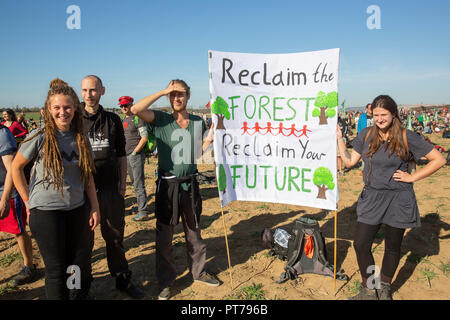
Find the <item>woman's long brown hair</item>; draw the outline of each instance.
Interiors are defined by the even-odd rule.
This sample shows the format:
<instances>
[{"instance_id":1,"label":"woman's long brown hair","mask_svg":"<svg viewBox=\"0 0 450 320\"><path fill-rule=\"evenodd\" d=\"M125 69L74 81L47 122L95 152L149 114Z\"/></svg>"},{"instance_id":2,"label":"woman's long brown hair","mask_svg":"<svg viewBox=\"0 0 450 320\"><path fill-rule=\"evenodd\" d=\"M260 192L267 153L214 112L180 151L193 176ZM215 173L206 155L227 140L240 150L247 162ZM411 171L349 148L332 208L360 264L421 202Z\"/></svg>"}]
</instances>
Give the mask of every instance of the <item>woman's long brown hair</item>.
<instances>
[{"instance_id":1,"label":"woman's long brown hair","mask_svg":"<svg viewBox=\"0 0 450 320\"><path fill-rule=\"evenodd\" d=\"M44 106L44 124L43 128L39 129L38 133L24 142L32 139L40 133L44 133L43 154L43 182L49 184L53 177L54 186L63 196L64 172L64 168L61 153L57 141L56 133L57 129L55 122L48 109L50 105L52 97L59 94L70 97L73 102L75 111L71 124L71 129L75 135L79 153L78 165L80 169L82 182L86 185L89 181L89 177L95 169L90 144L86 136L83 132L83 119L81 105L78 97L74 90L65 82L58 78L50 81L50 88Z\"/></svg>"},{"instance_id":2,"label":"woman's long brown hair","mask_svg":"<svg viewBox=\"0 0 450 320\"><path fill-rule=\"evenodd\" d=\"M403 141L403 126L399 117L397 104L395 102L392 98L386 95L377 96L372 103L372 113L375 108L382 108L390 112L393 116L393 120L387 132L388 134L388 140L386 146L391 155L395 152L402 160L407 160L409 156ZM368 136L369 145L368 152L370 158L380 147L384 142L380 134L378 127L374 124L369 131Z\"/></svg>"}]
</instances>

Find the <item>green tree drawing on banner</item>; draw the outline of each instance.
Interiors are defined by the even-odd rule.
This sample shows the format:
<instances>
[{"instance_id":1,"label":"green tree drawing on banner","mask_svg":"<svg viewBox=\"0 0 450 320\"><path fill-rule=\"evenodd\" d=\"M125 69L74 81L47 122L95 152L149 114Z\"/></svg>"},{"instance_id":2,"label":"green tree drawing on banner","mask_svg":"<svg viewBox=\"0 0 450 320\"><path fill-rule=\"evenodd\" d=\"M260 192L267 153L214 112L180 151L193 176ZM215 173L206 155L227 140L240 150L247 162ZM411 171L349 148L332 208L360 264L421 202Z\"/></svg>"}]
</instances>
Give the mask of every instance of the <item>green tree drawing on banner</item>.
<instances>
[{"instance_id":1,"label":"green tree drawing on banner","mask_svg":"<svg viewBox=\"0 0 450 320\"><path fill-rule=\"evenodd\" d=\"M317 107L313 109L312 114L313 117L319 117L319 125L328 125L327 119L330 118L335 117L337 113L335 109L338 105L338 95L336 91L331 92L327 94L321 90L317 95L315 101L314 106Z\"/></svg>"},{"instance_id":2,"label":"green tree drawing on banner","mask_svg":"<svg viewBox=\"0 0 450 320\"><path fill-rule=\"evenodd\" d=\"M226 192L227 182L227 178L225 170L222 164L220 164L219 167L218 181L218 185L219 191L223 192L224 193Z\"/></svg>"},{"instance_id":3,"label":"green tree drawing on banner","mask_svg":"<svg viewBox=\"0 0 450 320\"><path fill-rule=\"evenodd\" d=\"M229 111L229 107L225 100L219 96L218 96L215 101L212 105L211 108L211 112L216 115L217 115L218 119L218 123L217 124L216 129L221 129L226 130L224 126L224 119L225 117L228 121L230 119L231 115Z\"/></svg>"},{"instance_id":4,"label":"green tree drawing on banner","mask_svg":"<svg viewBox=\"0 0 450 320\"><path fill-rule=\"evenodd\" d=\"M318 192L317 199L325 199L326 201L326 191L328 190L332 190L335 188L335 184L333 178L333 176L331 172L328 168L324 167L320 167L315 170L313 177L313 182L318 188Z\"/></svg>"}]
</instances>

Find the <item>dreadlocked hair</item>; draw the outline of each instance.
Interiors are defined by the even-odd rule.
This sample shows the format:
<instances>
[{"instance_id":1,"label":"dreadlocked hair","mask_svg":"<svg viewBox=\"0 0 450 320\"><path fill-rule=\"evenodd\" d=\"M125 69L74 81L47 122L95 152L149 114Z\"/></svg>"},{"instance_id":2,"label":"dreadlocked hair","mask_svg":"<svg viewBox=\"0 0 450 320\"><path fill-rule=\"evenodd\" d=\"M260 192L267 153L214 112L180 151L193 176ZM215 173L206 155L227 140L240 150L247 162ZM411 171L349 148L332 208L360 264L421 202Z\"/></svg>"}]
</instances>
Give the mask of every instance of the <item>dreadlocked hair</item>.
<instances>
[{"instance_id":1,"label":"dreadlocked hair","mask_svg":"<svg viewBox=\"0 0 450 320\"><path fill-rule=\"evenodd\" d=\"M53 96L60 94L70 97L73 102L75 112L71 124L71 129L75 135L79 153L78 167L80 168L82 181L86 186L89 181L89 176L93 173L95 169L92 155L92 151L88 140L83 131L83 119L81 105L78 97L75 91L67 83L60 79L56 78L50 82L50 86L44 106L44 126L32 137L24 141L32 140L36 135L44 133L43 154L43 182L49 184L52 179L55 187L63 197L64 173L64 168L61 153L58 145L56 132L58 130L54 120L49 110L50 103Z\"/></svg>"}]
</instances>

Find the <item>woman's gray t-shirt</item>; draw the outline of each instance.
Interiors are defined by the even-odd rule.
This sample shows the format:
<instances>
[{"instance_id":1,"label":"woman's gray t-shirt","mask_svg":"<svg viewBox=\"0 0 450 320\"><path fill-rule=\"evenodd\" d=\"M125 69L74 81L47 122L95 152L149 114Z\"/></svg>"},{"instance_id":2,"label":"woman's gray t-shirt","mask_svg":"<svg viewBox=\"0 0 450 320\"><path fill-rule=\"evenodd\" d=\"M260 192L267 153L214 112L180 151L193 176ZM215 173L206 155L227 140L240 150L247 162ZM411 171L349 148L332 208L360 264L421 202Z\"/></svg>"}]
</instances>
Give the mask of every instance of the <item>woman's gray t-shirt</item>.
<instances>
[{"instance_id":1,"label":"woman's gray t-shirt","mask_svg":"<svg viewBox=\"0 0 450 320\"><path fill-rule=\"evenodd\" d=\"M412 184L408 183L394 181L393 176L396 170L407 171L409 161L400 159L396 153L390 154L390 150L386 148L386 143L382 144L378 150L373 155L371 160L367 154L369 145L369 141L366 137L370 128L364 128L352 142L353 149L360 154L364 163L363 178L365 185L375 189L388 190L393 190L406 189L410 188ZM407 130L406 138L407 138L409 152L411 153L416 161L433 150L434 146L423 139L423 137L411 131Z\"/></svg>"},{"instance_id":2,"label":"woman's gray t-shirt","mask_svg":"<svg viewBox=\"0 0 450 320\"><path fill-rule=\"evenodd\" d=\"M44 183L43 174L43 157L44 132L33 137L34 133L30 133L31 140L22 143L19 149L19 153L25 158L29 160L35 160L31 175L29 187L29 205L30 209L35 208L41 210L72 210L84 204L84 186L81 177L81 172L78 165L79 157L79 153L74 131L57 131L56 135L63 162L64 172L63 197L54 184L50 174L49 181Z\"/></svg>"}]
</instances>

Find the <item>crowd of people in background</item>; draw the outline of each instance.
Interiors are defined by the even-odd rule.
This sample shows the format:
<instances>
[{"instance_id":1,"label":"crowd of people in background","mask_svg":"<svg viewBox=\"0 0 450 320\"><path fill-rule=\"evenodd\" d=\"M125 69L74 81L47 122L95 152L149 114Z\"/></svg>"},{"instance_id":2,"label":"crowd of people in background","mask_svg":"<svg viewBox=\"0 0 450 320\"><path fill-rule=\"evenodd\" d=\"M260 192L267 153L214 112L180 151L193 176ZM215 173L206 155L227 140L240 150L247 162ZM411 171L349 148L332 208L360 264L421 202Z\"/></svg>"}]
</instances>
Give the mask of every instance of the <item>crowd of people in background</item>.
<instances>
[{"instance_id":1,"label":"crowd of people in background","mask_svg":"<svg viewBox=\"0 0 450 320\"><path fill-rule=\"evenodd\" d=\"M442 134L445 139L444 132L448 131L450 127L450 111L447 110L447 107L432 107L426 109L422 107L411 109L403 108L399 107L399 117L405 127L409 130L419 133L431 134L432 133ZM345 132L344 133L351 137L353 134L350 129L357 129L357 135L363 128L373 125L372 115L369 109L370 104L367 104L364 111L348 111L344 114L340 113L338 123L344 128Z\"/></svg>"},{"instance_id":2,"label":"crowd of people in background","mask_svg":"<svg viewBox=\"0 0 450 320\"><path fill-rule=\"evenodd\" d=\"M440 135L444 138L450 138L450 113L446 107L440 107L424 108L420 107L416 109L399 108L399 118L405 128L421 135L428 134L435 134ZM364 128L373 126L373 119L372 115L371 104L367 104L364 111L349 111L344 114L341 112L338 118L338 124L342 131L343 138L349 148L350 143L355 137L353 132L356 128L356 135L360 133ZM435 148L442 153L449 151L440 146L435 144L429 136L424 136L424 139L435 145ZM342 161L338 153L337 166L339 175L344 175L344 171ZM361 176L364 169L364 163L361 164Z\"/></svg>"}]
</instances>

